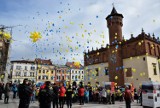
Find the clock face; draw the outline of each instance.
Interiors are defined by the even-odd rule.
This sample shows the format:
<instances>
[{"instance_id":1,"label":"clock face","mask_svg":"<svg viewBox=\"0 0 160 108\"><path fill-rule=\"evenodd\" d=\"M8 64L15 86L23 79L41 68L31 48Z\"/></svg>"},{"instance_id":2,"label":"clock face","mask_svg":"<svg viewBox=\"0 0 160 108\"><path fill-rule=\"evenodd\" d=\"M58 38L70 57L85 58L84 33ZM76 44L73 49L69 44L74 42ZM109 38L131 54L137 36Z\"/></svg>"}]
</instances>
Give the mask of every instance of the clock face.
<instances>
[{"instance_id":1,"label":"clock face","mask_svg":"<svg viewBox=\"0 0 160 108\"><path fill-rule=\"evenodd\" d=\"M112 63L116 63L116 55L115 54L111 54L110 59Z\"/></svg>"}]
</instances>

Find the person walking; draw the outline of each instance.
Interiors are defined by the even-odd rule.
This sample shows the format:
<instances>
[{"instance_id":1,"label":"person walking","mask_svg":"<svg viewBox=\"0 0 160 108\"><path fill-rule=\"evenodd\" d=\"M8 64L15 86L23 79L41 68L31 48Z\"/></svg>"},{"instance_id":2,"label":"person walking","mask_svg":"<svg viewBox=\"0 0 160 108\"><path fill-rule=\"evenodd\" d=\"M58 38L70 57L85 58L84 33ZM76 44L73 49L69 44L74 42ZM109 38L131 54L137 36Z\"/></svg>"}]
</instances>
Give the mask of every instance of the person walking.
<instances>
[{"instance_id":1,"label":"person walking","mask_svg":"<svg viewBox=\"0 0 160 108\"><path fill-rule=\"evenodd\" d=\"M64 87L63 83L60 84L59 95L59 100L60 108L63 108L64 104L64 103L65 99L64 101L66 90Z\"/></svg>"},{"instance_id":2,"label":"person walking","mask_svg":"<svg viewBox=\"0 0 160 108\"><path fill-rule=\"evenodd\" d=\"M18 108L29 108L30 101L32 92L32 88L28 86L28 79L24 79L23 82L23 84L20 84L18 89L19 99L20 97L19 106Z\"/></svg>"},{"instance_id":3,"label":"person walking","mask_svg":"<svg viewBox=\"0 0 160 108\"><path fill-rule=\"evenodd\" d=\"M39 101L40 105L39 103L40 108L51 108L51 104L53 97L53 90L49 87L51 87L51 82L50 81L46 81L45 83L45 87L41 89L40 88L39 97Z\"/></svg>"},{"instance_id":4,"label":"person walking","mask_svg":"<svg viewBox=\"0 0 160 108\"><path fill-rule=\"evenodd\" d=\"M71 86L70 84L66 91L66 98L67 104L67 108L72 108L72 96L73 92L71 88Z\"/></svg>"},{"instance_id":5,"label":"person walking","mask_svg":"<svg viewBox=\"0 0 160 108\"><path fill-rule=\"evenodd\" d=\"M7 104L8 104L9 96L10 90L9 83L6 83L4 91L5 98L4 99L4 103Z\"/></svg>"},{"instance_id":6,"label":"person walking","mask_svg":"<svg viewBox=\"0 0 160 108\"><path fill-rule=\"evenodd\" d=\"M84 85L81 85L78 91L79 98L80 102L80 105L84 105L84 94L85 90L83 86Z\"/></svg>"},{"instance_id":7,"label":"person walking","mask_svg":"<svg viewBox=\"0 0 160 108\"><path fill-rule=\"evenodd\" d=\"M58 98L59 88L54 82L53 87L53 108L58 108Z\"/></svg>"},{"instance_id":8,"label":"person walking","mask_svg":"<svg viewBox=\"0 0 160 108\"><path fill-rule=\"evenodd\" d=\"M17 89L17 85L15 84L14 83L12 87L13 95L13 99L17 98L16 97L17 92L18 90Z\"/></svg>"},{"instance_id":9,"label":"person walking","mask_svg":"<svg viewBox=\"0 0 160 108\"><path fill-rule=\"evenodd\" d=\"M129 91L129 87L126 87L124 97L126 105L126 108L131 108L132 95L130 89Z\"/></svg>"}]
</instances>

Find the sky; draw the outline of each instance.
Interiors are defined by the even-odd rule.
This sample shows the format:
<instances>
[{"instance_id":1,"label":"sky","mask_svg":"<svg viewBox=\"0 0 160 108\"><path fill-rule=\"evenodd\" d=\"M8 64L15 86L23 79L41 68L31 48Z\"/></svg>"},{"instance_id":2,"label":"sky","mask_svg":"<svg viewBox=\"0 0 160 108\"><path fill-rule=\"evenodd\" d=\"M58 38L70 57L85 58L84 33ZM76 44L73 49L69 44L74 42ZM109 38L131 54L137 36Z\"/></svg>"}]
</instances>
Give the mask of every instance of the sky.
<instances>
[{"instance_id":1,"label":"sky","mask_svg":"<svg viewBox=\"0 0 160 108\"><path fill-rule=\"evenodd\" d=\"M53 64L65 64L68 60L68 62L72 62L72 61L84 63L84 52L90 50L95 50L105 46L109 43L109 39L108 30L105 18L110 14L113 7L113 2L117 11L124 16L123 20L123 24L122 33L125 39L129 39L132 33L134 37L141 33L142 27L147 35L149 32L150 34L154 33L156 37L160 37L160 16L159 12L160 8L160 0L137 0L139 1L131 0L75 0L0 0L0 25L10 26L14 26L12 30L12 39L9 57L10 60L20 60L25 59L34 60L35 58L50 59L52 60ZM30 33L35 31L41 33L42 36L43 37L36 42L32 42L30 37ZM10 29L6 29L6 33L10 31Z\"/></svg>"}]
</instances>

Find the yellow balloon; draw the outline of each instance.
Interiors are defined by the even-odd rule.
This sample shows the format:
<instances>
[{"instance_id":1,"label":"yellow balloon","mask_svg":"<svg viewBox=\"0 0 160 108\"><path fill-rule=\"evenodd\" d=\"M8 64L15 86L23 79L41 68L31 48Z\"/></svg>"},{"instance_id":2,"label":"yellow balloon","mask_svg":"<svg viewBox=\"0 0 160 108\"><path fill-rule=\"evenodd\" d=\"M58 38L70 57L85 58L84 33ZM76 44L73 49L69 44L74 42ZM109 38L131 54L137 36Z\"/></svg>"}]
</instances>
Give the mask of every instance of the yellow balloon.
<instances>
[{"instance_id":1,"label":"yellow balloon","mask_svg":"<svg viewBox=\"0 0 160 108\"><path fill-rule=\"evenodd\" d=\"M119 79L118 78L118 76L115 76L115 80Z\"/></svg>"},{"instance_id":2,"label":"yellow balloon","mask_svg":"<svg viewBox=\"0 0 160 108\"><path fill-rule=\"evenodd\" d=\"M38 40L42 38L41 33L39 32L31 32L30 34L30 38L31 38L33 42L37 42Z\"/></svg>"},{"instance_id":3,"label":"yellow balloon","mask_svg":"<svg viewBox=\"0 0 160 108\"><path fill-rule=\"evenodd\" d=\"M124 69L124 72L127 72L127 69Z\"/></svg>"}]
</instances>

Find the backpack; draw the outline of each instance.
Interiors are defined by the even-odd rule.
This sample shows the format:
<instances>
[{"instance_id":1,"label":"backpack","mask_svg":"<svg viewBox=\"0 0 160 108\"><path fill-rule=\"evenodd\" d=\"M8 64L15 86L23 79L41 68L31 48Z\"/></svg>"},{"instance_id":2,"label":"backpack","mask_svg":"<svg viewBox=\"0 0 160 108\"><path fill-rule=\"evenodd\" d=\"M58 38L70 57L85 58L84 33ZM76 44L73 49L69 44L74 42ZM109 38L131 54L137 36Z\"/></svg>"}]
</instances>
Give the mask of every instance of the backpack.
<instances>
[{"instance_id":1,"label":"backpack","mask_svg":"<svg viewBox=\"0 0 160 108\"><path fill-rule=\"evenodd\" d=\"M45 103L50 103L52 101L53 95L52 91L51 90L43 89L40 91L39 98L40 98L40 102Z\"/></svg>"},{"instance_id":2,"label":"backpack","mask_svg":"<svg viewBox=\"0 0 160 108\"><path fill-rule=\"evenodd\" d=\"M126 92L125 90L125 94L124 99L126 100L130 100L131 102L132 96L131 92L127 90Z\"/></svg>"}]
</instances>

